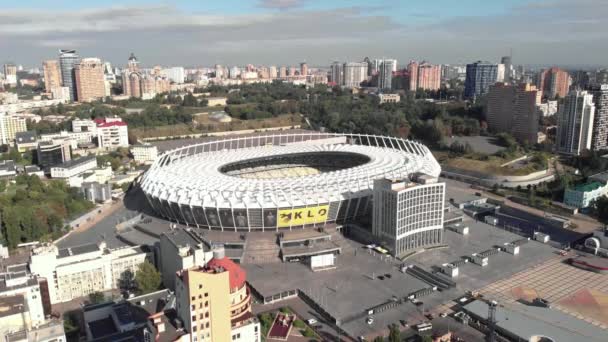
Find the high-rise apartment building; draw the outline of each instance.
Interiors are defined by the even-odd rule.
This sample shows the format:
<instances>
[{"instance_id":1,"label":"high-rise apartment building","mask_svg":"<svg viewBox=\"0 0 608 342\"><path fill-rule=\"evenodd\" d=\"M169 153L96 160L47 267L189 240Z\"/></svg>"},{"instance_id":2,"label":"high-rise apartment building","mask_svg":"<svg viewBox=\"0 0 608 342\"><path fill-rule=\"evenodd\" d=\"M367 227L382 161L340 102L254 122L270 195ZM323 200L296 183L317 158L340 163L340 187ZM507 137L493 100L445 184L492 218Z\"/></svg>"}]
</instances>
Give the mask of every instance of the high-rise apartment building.
<instances>
[{"instance_id":1,"label":"high-rise apartment building","mask_svg":"<svg viewBox=\"0 0 608 342\"><path fill-rule=\"evenodd\" d=\"M591 90L594 98L595 110L593 126L591 149L596 151L608 149L608 84L601 84L603 85L596 86Z\"/></svg>"},{"instance_id":2,"label":"high-rise apartment building","mask_svg":"<svg viewBox=\"0 0 608 342\"><path fill-rule=\"evenodd\" d=\"M409 78L409 83L408 90L412 91L416 91L418 88L418 75L419 63L415 61L409 61L411 62L407 65L407 69Z\"/></svg>"},{"instance_id":3,"label":"high-rise apartment building","mask_svg":"<svg viewBox=\"0 0 608 342\"><path fill-rule=\"evenodd\" d=\"M12 86L16 86L17 84L17 66L13 64L4 64L3 69L3 70L5 77L5 81L8 85Z\"/></svg>"},{"instance_id":4,"label":"high-rise apartment building","mask_svg":"<svg viewBox=\"0 0 608 342\"><path fill-rule=\"evenodd\" d=\"M330 81L336 85L341 86L343 83L343 66L340 62L336 61L331 64L330 69Z\"/></svg>"},{"instance_id":5,"label":"high-rise apartment building","mask_svg":"<svg viewBox=\"0 0 608 342\"><path fill-rule=\"evenodd\" d=\"M300 64L300 75L305 76L309 75L308 74L308 67L307 63L303 62L301 63Z\"/></svg>"},{"instance_id":6,"label":"high-rise apartment building","mask_svg":"<svg viewBox=\"0 0 608 342\"><path fill-rule=\"evenodd\" d=\"M69 88L69 95L71 101L76 101L77 99L75 78L74 69L80 58L76 51L77 50L59 50L59 59L61 75L61 82L63 86Z\"/></svg>"},{"instance_id":7,"label":"high-rise apartment building","mask_svg":"<svg viewBox=\"0 0 608 342\"><path fill-rule=\"evenodd\" d=\"M380 66L380 70L378 78L378 88L383 89L392 89L392 74L396 69L396 59L386 59L382 61Z\"/></svg>"},{"instance_id":8,"label":"high-rise apartment building","mask_svg":"<svg viewBox=\"0 0 608 342\"><path fill-rule=\"evenodd\" d=\"M296 76L298 72L298 69L294 66L290 66L288 69L288 76Z\"/></svg>"},{"instance_id":9,"label":"high-rise apartment building","mask_svg":"<svg viewBox=\"0 0 608 342\"><path fill-rule=\"evenodd\" d=\"M395 59L382 59L378 61L380 61L380 64L384 63L388 63L389 64L391 68L391 72L396 72L397 70L397 60Z\"/></svg>"},{"instance_id":10,"label":"high-rise apartment building","mask_svg":"<svg viewBox=\"0 0 608 342\"><path fill-rule=\"evenodd\" d=\"M17 133L27 131L27 126L25 118L9 115L3 112L0 112L0 145L6 145L11 144L14 140Z\"/></svg>"},{"instance_id":11,"label":"high-rise apartment building","mask_svg":"<svg viewBox=\"0 0 608 342\"><path fill-rule=\"evenodd\" d=\"M422 62L418 67L417 76L416 89L420 88L424 90L428 90L435 91L440 89L441 85L441 65L433 65L426 62ZM411 77L410 79L410 85L411 83Z\"/></svg>"},{"instance_id":12,"label":"high-rise apartment building","mask_svg":"<svg viewBox=\"0 0 608 342\"><path fill-rule=\"evenodd\" d=\"M45 91L48 93L52 93L53 89L57 89L61 87L61 74L58 60L48 60L43 62L43 71L45 86Z\"/></svg>"},{"instance_id":13,"label":"high-rise apartment building","mask_svg":"<svg viewBox=\"0 0 608 342\"><path fill-rule=\"evenodd\" d=\"M273 65L269 67L269 78L271 79L275 79L279 76L278 75L277 67Z\"/></svg>"},{"instance_id":14,"label":"high-rise apartment building","mask_svg":"<svg viewBox=\"0 0 608 342\"><path fill-rule=\"evenodd\" d=\"M503 80L503 82L509 83L512 81L513 71L512 60L511 56L503 56L501 59L501 64L505 65L504 66L504 75L502 76Z\"/></svg>"},{"instance_id":15,"label":"high-rise apartment building","mask_svg":"<svg viewBox=\"0 0 608 342\"><path fill-rule=\"evenodd\" d=\"M281 66L279 69L279 78L286 78L287 76L287 67L285 66Z\"/></svg>"},{"instance_id":16,"label":"high-rise apartment building","mask_svg":"<svg viewBox=\"0 0 608 342\"><path fill-rule=\"evenodd\" d=\"M226 342L232 341L257 342L261 341L261 332L259 322L252 317L251 298L251 293L246 283L246 274L244 270L224 255L224 247L215 248L213 258L204 266L178 271L177 276L175 290L177 313L184 323L184 327L190 334L190 342L203 341Z\"/></svg>"},{"instance_id":17,"label":"high-rise apartment building","mask_svg":"<svg viewBox=\"0 0 608 342\"><path fill-rule=\"evenodd\" d=\"M369 79L374 73L376 71L374 70L374 66L373 62L368 58L370 57L365 57L363 61L363 62L367 64L367 75Z\"/></svg>"},{"instance_id":18,"label":"high-rise apartment building","mask_svg":"<svg viewBox=\"0 0 608 342\"><path fill-rule=\"evenodd\" d=\"M398 180L382 179L374 181L373 196L373 234L381 240L384 246L388 248L393 256L400 257L411 251L441 244L443 237L443 223L445 199L445 183L438 183L435 177L424 175L416 175L414 180Z\"/></svg>"},{"instance_id":19,"label":"high-rise apartment building","mask_svg":"<svg viewBox=\"0 0 608 342\"><path fill-rule=\"evenodd\" d=\"M348 62L343 64L342 69L343 83L341 84L347 87L352 88L359 87L361 83L367 79L367 63L363 62Z\"/></svg>"},{"instance_id":20,"label":"high-rise apartment building","mask_svg":"<svg viewBox=\"0 0 608 342\"><path fill-rule=\"evenodd\" d=\"M572 79L568 72L557 67L553 67L549 69L541 71L537 78L537 87L542 93L542 97L550 98L552 99L558 97L562 98L568 95L568 94Z\"/></svg>"},{"instance_id":21,"label":"high-rise apartment building","mask_svg":"<svg viewBox=\"0 0 608 342\"><path fill-rule=\"evenodd\" d=\"M505 82L505 65L501 63L499 64L497 64L497 82Z\"/></svg>"},{"instance_id":22,"label":"high-rise apartment building","mask_svg":"<svg viewBox=\"0 0 608 342\"><path fill-rule=\"evenodd\" d=\"M468 64L466 67L465 92L464 93L465 97L469 99L475 99L486 94L488 91L490 86L497 82L498 74L498 65L490 62L477 61L476 63Z\"/></svg>"},{"instance_id":23,"label":"high-rise apartment building","mask_svg":"<svg viewBox=\"0 0 608 342\"><path fill-rule=\"evenodd\" d=\"M104 66L99 58L85 58L76 64L74 69L77 91L77 102L90 102L105 98L106 92L104 70Z\"/></svg>"},{"instance_id":24,"label":"high-rise apartment building","mask_svg":"<svg viewBox=\"0 0 608 342\"><path fill-rule=\"evenodd\" d=\"M536 107L537 92L536 87L529 84L513 85L505 83L497 83L490 87L487 97L487 106L486 113L488 129L493 132L508 132L521 142L536 143L538 139L539 113Z\"/></svg>"},{"instance_id":25,"label":"high-rise apartment building","mask_svg":"<svg viewBox=\"0 0 608 342\"><path fill-rule=\"evenodd\" d=\"M585 91L576 90L569 93L566 97L562 99L558 107L558 111L556 149L559 153L575 155L580 155L580 153L586 149L591 149L592 135L595 110L595 106L593 102L593 95Z\"/></svg>"},{"instance_id":26,"label":"high-rise apartment building","mask_svg":"<svg viewBox=\"0 0 608 342\"><path fill-rule=\"evenodd\" d=\"M127 69L123 71L123 94L133 97L149 99L154 97L156 94L168 92L170 91L170 81L167 77L162 75L164 71L159 67L155 67L150 74L144 74L139 67L139 61L132 52L128 61L128 65ZM178 74L176 77L180 77Z\"/></svg>"},{"instance_id":27,"label":"high-rise apartment building","mask_svg":"<svg viewBox=\"0 0 608 342\"><path fill-rule=\"evenodd\" d=\"M223 66L218 64L217 63L214 67L215 72L215 78L219 79L226 78L227 75L225 75Z\"/></svg>"},{"instance_id":28,"label":"high-rise apartment building","mask_svg":"<svg viewBox=\"0 0 608 342\"><path fill-rule=\"evenodd\" d=\"M175 83L180 84L184 83L185 79L185 71L183 67L173 67L165 69L162 72L170 81Z\"/></svg>"},{"instance_id":29,"label":"high-rise apartment building","mask_svg":"<svg viewBox=\"0 0 608 342\"><path fill-rule=\"evenodd\" d=\"M592 84L597 85L608 84L608 69L601 69L595 71L592 76L592 82L590 81Z\"/></svg>"},{"instance_id":30,"label":"high-rise apartment building","mask_svg":"<svg viewBox=\"0 0 608 342\"><path fill-rule=\"evenodd\" d=\"M265 66L262 66L258 68L258 77L262 79L270 79L270 70L269 68Z\"/></svg>"}]
</instances>

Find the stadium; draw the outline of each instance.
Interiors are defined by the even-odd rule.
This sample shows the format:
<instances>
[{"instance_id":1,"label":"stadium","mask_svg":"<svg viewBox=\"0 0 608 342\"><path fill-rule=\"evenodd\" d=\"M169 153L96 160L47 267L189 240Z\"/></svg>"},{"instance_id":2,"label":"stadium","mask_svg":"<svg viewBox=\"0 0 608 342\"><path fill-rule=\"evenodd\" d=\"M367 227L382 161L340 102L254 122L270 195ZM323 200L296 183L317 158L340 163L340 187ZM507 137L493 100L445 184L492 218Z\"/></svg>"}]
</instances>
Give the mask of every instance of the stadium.
<instances>
[{"instance_id":1,"label":"stadium","mask_svg":"<svg viewBox=\"0 0 608 342\"><path fill-rule=\"evenodd\" d=\"M320 226L330 223L349 223L372 215L372 199L374 179L405 179L411 174L422 173L437 177L441 168L427 147L419 143L394 137L354 134L340 134L311 132L226 138L182 147L168 151L158 158L142 178L141 187L153 209L164 218L196 227L227 231L269 231Z\"/></svg>"}]
</instances>

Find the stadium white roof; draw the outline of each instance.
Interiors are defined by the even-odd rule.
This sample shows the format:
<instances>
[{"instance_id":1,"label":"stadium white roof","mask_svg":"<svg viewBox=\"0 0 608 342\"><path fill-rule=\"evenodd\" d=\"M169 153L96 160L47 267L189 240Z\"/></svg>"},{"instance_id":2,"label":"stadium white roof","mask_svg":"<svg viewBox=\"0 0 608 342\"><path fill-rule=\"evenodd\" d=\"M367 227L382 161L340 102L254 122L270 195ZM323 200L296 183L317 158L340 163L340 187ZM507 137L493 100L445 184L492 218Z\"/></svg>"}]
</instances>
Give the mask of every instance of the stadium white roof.
<instances>
[{"instance_id":1,"label":"stadium white roof","mask_svg":"<svg viewBox=\"0 0 608 342\"><path fill-rule=\"evenodd\" d=\"M276 143L278 136L280 144L262 145L260 137L234 138L183 147L166 153L157 160L146 174L142 182L144 192L159 199L186 205L222 208L272 208L306 206L327 203L370 194L374 180L382 178L402 179L413 173L420 172L434 176L439 176L440 166L426 147L420 144L402 139L362 135L346 135L315 133L315 139L296 142L295 133L284 139L286 135L272 135L267 138ZM228 175L220 171L223 166L240 161L284 155L319 152L336 152L361 154L369 157L369 162L350 168L296 177L263 179L254 179ZM336 137L343 139L337 144ZM248 138L252 141L241 141Z\"/></svg>"}]
</instances>

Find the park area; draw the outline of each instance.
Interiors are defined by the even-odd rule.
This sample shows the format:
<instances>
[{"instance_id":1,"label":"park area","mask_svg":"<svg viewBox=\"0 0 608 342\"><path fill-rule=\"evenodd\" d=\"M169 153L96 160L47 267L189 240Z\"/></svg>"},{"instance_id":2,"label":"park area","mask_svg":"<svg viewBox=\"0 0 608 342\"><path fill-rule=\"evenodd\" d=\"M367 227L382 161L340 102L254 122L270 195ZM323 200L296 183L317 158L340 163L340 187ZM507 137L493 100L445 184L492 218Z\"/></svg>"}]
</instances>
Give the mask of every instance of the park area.
<instances>
[{"instance_id":1,"label":"park area","mask_svg":"<svg viewBox=\"0 0 608 342\"><path fill-rule=\"evenodd\" d=\"M504 154L504 156L496 155L483 155L474 153L454 158L446 157L439 160L442 165L452 168L470 172L493 175L508 176L521 176L548 169L548 158L546 154L540 152L536 152L528 155L525 159L523 155Z\"/></svg>"},{"instance_id":2,"label":"park area","mask_svg":"<svg viewBox=\"0 0 608 342\"><path fill-rule=\"evenodd\" d=\"M174 137L228 131L253 130L266 128L299 126L301 122L300 116L295 114L287 114L269 118L261 119L244 120L233 118L231 122L221 122L215 121L209 118L208 114L193 114L193 124L181 124L167 125L152 127L144 127L136 128L132 130L135 136L139 138Z\"/></svg>"}]
</instances>

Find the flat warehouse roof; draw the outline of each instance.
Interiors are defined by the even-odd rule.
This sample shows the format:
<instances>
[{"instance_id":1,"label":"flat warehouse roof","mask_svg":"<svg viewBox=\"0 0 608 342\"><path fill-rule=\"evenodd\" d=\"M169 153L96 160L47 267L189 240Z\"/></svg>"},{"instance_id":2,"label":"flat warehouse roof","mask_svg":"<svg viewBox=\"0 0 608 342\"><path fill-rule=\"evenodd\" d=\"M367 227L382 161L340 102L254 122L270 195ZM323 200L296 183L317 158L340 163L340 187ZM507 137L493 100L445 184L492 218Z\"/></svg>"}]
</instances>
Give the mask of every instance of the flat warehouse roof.
<instances>
[{"instance_id":1,"label":"flat warehouse roof","mask_svg":"<svg viewBox=\"0 0 608 342\"><path fill-rule=\"evenodd\" d=\"M524 340L529 340L534 336L545 336L557 341L586 341L595 342L608 341L608 331L604 330L575 317L556 310L530 305L526 305L517 303L507 306L499 305L496 310L496 326L503 329ZM476 300L464 306L464 310L487 321L488 313L488 304L480 300Z\"/></svg>"}]
</instances>

